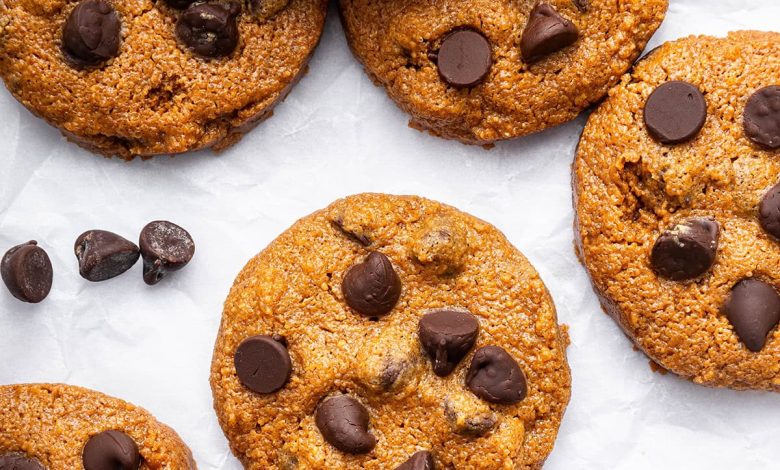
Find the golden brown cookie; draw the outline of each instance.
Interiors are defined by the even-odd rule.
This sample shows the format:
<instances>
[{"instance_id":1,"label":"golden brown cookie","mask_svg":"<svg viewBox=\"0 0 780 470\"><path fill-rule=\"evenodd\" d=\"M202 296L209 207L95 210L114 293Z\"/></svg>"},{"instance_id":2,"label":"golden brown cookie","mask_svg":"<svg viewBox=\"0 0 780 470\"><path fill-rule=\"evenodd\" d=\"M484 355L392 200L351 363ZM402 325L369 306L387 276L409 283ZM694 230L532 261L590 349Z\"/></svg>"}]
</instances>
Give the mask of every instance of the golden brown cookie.
<instances>
[{"instance_id":1,"label":"golden brown cookie","mask_svg":"<svg viewBox=\"0 0 780 470\"><path fill-rule=\"evenodd\" d=\"M12 94L27 108L61 130L71 140L92 151L108 156L132 157L179 153L204 148L223 149L238 141L242 135L271 114L273 106L282 99L299 78L323 30L327 0L259 0L251 2L224 0L195 3L191 0L5 0L0 3L0 74Z\"/></svg>"},{"instance_id":2,"label":"golden brown cookie","mask_svg":"<svg viewBox=\"0 0 780 470\"><path fill-rule=\"evenodd\" d=\"M493 226L448 206L419 197L363 194L345 198L299 221L250 261L238 276L227 300L212 362L211 381L218 418L234 452L247 469L394 469L406 463L423 466L432 459L439 468L478 469L539 469L551 451L570 392L570 376L565 353L568 337L557 323L554 305L542 280L521 253Z\"/></svg>"},{"instance_id":3,"label":"golden brown cookie","mask_svg":"<svg viewBox=\"0 0 780 470\"><path fill-rule=\"evenodd\" d=\"M342 21L351 48L375 83L385 87L390 97L412 117L410 125L442 137L474 144L487 144L536 132L572 120L585 108L601 99L639 55L663 19L667 8L667 0L633 0L616 2L609 0L403 0L394 1L340 0Z\"/></svg>"},{"instance_id":4,"label":"golden brown cookie","mask_svg":"<svg viewBox=\"0 0 780 470\"><path fill-rule=\"evenodd\" d=\"M604 307L643 351L662 367L702 385L780 391L780 248L780 76L780 34L747 31L731 33L725 38L691 37L665 44L638 63L632 75L626 75L602 106L591 116L582 136L574 166L574 187L580 255Z\"/></svg>"},{"instance_id":5,"label":"golden brown cookie","mask_svg":"<svg viewBox=\"0 0 780 470\"><path fill-rule=\"evenodd\" d=\"M188 448L173 430L157 421L146 411L121 400L83 388L59 384L0 385L0 468L32 470L71 470L75 469L104 470L193 470L197 468Z\"/></svg>"}]
</instances>

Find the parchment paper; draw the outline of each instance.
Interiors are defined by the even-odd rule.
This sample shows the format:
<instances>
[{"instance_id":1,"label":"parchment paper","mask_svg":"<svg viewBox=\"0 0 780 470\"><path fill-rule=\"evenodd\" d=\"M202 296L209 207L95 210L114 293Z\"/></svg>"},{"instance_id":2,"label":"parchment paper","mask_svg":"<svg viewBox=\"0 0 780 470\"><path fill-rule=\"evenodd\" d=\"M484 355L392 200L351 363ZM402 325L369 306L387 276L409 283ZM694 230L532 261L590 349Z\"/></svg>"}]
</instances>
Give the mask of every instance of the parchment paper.
<instances>
[{"instance_id":1,"label":"parchment paper","mask_svg":"<svg viewBox=\"0 0 780 470\"><path fill-rule=\"evenodd\" d=\"M33 382L64 382L93 388L141 405L178 431L192 449L201 470L236 470L242 468L230 453L212 409L208 372L223 301L236 274L248 259L299 218L344 195L365 191L418 194L446 202L495 224L530 258L551 290L562 322L570 325L572 344L568 351L573 374L573 397L547 468L553 470L588 469L730 469L780 469L780 395L707 389L651 370L648 363L601 310L573 251L570 165L584 118L536 136L500 144L490 151L437 139L408 128L407 119L380 90L372 85L348 51L337 16L332 8L323 40L311 64L310 72L270 119L221 156L205 153L129 163L99 158L64 141L57 131L35 118L0 88L0 250L34 238L47 249L56 270L51 296L38 306L21 304L0 288L0 383ZM198 247L192 264L153 288L142 283L140 264L119 278L95 285L79 278L72 244L83 230L102 227L135 240L143 224L159 218L172 220L191 231ZM776 0L672 0L667 19L649 46L693 33L723 34L736 29L778 29L780 3Z\"/></svg>"}]
</instances>

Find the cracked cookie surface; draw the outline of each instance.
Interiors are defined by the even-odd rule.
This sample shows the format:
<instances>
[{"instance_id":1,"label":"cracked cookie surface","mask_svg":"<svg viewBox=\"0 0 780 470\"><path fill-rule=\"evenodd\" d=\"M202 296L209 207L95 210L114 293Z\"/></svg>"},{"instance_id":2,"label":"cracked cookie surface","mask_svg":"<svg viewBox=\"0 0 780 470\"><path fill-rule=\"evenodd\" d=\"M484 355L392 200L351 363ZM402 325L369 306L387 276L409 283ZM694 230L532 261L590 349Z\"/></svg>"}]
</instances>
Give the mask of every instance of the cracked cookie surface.
<instances>
[{"instance_id":1,"label":"cracked cookie surface","mask_svg":"<svg viewBox=\"0 0 780 470\"><path fill-rule=\"evenodd\" d=\"M27 468L39 470L70 470L82 468L87 464L92 468L130 468L119 463L130 460L138 470L196 470L196 465L188 448L173 430L157 421L146 411L126 402L88 389L60 384L26 384L0 386L0 468ZM114 434L108 442L92 439L103 433ZM125 447L111 445L118 440L124 441ZM129 453L135 453L135 459L127 459Z\"/></svg>"},{"instance_id":2,"label":"cracked cookie surface","mask_svg":"<svg viewBox=\"0 0 780 470\"><path fill-rule=\"evenodd\" d=\"M393 469L409 461L422 465L431 457L438 468L479 469L539 469L551 451L570 393L570 375L564 351L569 338L557 322L555 309L547 289L532 266L495 227L451 207L419 197L363 194L345 198L297 222L248 263L238 276L227 299L213 357L211 381L217 415L234 453L248 469Z\"/></svg>"},{"instance_id":3,"label":"cracked cookie surface","mask_svg":"<svg viewBox=\"0 0 780 470\"><path fill-rule=\"evenodd\" d=\"M180 153L204 148L223 149L238 141L242 135L271 114L273 106L282 99L299 78L323 30L327 0L293 0L286 2L223 2L195 3L184 22L185 11L169 5L185 6L193 1L104 0L98 8L93 0L5 0L0 3L0 74L12 95L35 114L61 130L66 137L93 152L125 158ZM186 40L194 50L209 50L207 42L223 33L220 28L228 28L238 45L217 43L225 57L201 57L182 41ZM213 15L191 18L207 7L219 13L222 3L236 9L224 18L225 24L216 24ZM89 2L91 11L72 16L73 11ZM105 17L101 22L94 13L100 7ZM74 59L73 52L90 62Z\"/></svg>"},{"instance_id":4,"label":"cracked cookie surface","mask_svg":"<svg viewBox=\"0 0 780 470\"><path fill-rule=\"evenodd\" d=\"M780 61L780 33L746 31L729 34L727 38L691 37L665 44L640 61L589 120L581 139L574 166L574 184L579 254L590 275L603 306L636 344L658 365L697 383L712 386L780 391L780 271L780 240L771 228L780 221L779 197L780 153L772 142L780 143L780 95L777 90Z\"/></svg>"},{"instance_id":5,"label":"cracked cookie surface","mask_svg":"<svg viewBox=\"0 0 780 470\"><path fill-rule=\"evenodd\" d=\"M387 2L368 0L340 0L342 21L350 46L374 82L386 88L389 95L401 108L412 116L410 125L443 137L473 144L487 144L536 132L572 120L585 108L601 99L629 68L660 24L666 12L667 0L633 0L616 2L612 0L573 1L569 0L500 0L449 0L432 2L425 0L402 0ZM468 38L461 35L456 48L443 46L455 32L464 30L480 33L487 40L489 57L484 58L484 40L473 34ZM468 80L452 80L462 76Z\"/></svg>"}]
</instances>

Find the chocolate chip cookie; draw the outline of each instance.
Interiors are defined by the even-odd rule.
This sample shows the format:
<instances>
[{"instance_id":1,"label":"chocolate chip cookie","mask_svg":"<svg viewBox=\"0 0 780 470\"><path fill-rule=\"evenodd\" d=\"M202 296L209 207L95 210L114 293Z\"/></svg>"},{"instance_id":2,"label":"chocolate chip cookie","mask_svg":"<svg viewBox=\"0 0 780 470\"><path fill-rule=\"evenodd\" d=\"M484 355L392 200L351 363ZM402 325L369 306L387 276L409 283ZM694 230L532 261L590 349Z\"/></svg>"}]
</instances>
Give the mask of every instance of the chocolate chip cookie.
<instances>
[{"instance_id":1,"label":"chocolate chip cookie","mask_svg":"<svg viewBox=\"0 0 780 470\"><path fill-rule=\"evenodd\" d=\"M237 278L226 302L212 364L211 381L218 418L234 452L247 469L487 469L539 469L551 451L570 392L570 376L565 354L568 339L564 328L558 326L553 302L535 270L495 227L451 207L418 197L363 194L342 199L296 223L247 264Z\"/></svg>"},{"instance_id":2,"label":"chocolate chip cookie","mask_svg":"<svg viewBox=\"0 0 780 470\"><path fill-rule=\"evenodd\" d=\"M273 106L285 96L300 76L323 30L327 0L213 0L203 1L181 0L5 0L0 3L0 74L12 94L27 108L61 130L71 140L96 153L125 158L179 153L203 148L224 149L239 140L242 135L271 114Z\"/></svg>"},{"instance_id":3,"label":"chocolate chip cookie","mask_svg":"<svg viewBox=\"0 0 780 470\"><path fill-rule=\"evenodd\" d=\"M581 258L588 271L604 308L647 355L660 366L700 384L741 389L780 390L780 149L780 33L746 31L729 34L727 38L691 37L663 45L641 61L591 117L582 136L574 166L573 181Z\"/></svg>"},{"instance_id":4,"label":"chocolate chip cookie","mask_svg":"<svg viewBox=\"0 0 780 470\"><path fill-rule=\"evenodd\" d=\"M584 108L601 99L634 62L664 18L668 0L632 0L619 2L603 0L446 0L433 2L426 0L375 1L371 0L340 0L342 21L351 48L374 82L385 87L390 97L411 116L410 126L428 131L437 136L483 145L532 133L573 120Z\"/></svg>"},{"instance_id":5,"label":"chocolate chip cookie","mask_svg":"<svg viewBox=\"0 0 780 470\"><path fill-rule=\"evenodd\" d=\"M121 400L82 388L59 384L31 384L0 386L0 468L12 470L145 470L157 469L174 470L195 470L196 466L187 447L173 430L158 422L146 411Z\"/></svg>"}]
</instances>

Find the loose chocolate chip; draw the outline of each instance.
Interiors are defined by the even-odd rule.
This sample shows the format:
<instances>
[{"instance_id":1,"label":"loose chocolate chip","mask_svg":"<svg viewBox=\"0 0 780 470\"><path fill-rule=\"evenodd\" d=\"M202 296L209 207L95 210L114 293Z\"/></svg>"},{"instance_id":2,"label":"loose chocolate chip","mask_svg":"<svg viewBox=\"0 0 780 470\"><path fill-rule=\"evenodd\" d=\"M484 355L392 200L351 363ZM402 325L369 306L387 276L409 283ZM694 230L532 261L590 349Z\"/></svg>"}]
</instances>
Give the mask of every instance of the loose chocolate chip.
<instances>
[{"instance_id":1,"label":"loose chocolate chip","mask_svg":"<svg viewBox=\"0 0 780 470\"><path fill-rule=\"evenodd\" d=\"M681 223L663 233L656 241L651 253L651 266L658 275L674 281L680 281L693 279L707 272L714 263L718 247L719 233L719 224L712 218L692 218Z\"/></svg>"},{"instance_id":2,"label":"loose chocolate chip","mask_svg":"<svg viewBox=\"0 0 780 470\"><path fill-rule=\"evenodd\" d=\"M370 452L376 446L376 438L368 432L369 414L365 407L357 400L346 395L341 395L325 399L317 408L315 415L315 423L326 441L341 451L352 454L362 454Z\"/></svg>"},{"instance_id":3,"label":"loose chocolate chip","mask_svg":"<svg viewBox=\"0 0 780 470\"><path fill-rule=\"evenodd\" d=\"M194 241L188 232L179 226L167 221L155 221L148 224L142 229L139 240L140 251L143 259L143 280L151 286L157 283L170 272L176 271L184 267L192 259L195 249Z\"/></svg>"},{"instance_id":4,"label":"loose chocolate chip","mask_svg":"<svg viewBox=\"0 0 780 470\"><path fill-rule=\"evenodd\" d=\"M227 6L217 3L200 3L191 5L180 15L175 29L177 38L188 48L200 56L211 58L224 57L230 55L238 45L239 33L236 18L240 11L240 7L237 3L231 2Z\"/></svg>"},{"instance_id":5,"label":"loose chocolate chip","mask_svg":"<svg viewBox=\"0 0 780 470\"><path fill-rule=\"evenodd\" d=\"M33 458L27 457L23 455L14 453L15 454L8 454L0 456L0 470L45 470L45 467L40 462Z\"/></svg>"},{"instance_id":6,"label":"loose chocolate chip","mask_svg":"<svg viewBox=\"0 0 780 470\"><path fill-rule=\"evenodd\" d=\"M390 261L386 256L378 252L371 252L364 262L351 266L344 277L342 288L346 303L357 312L368 317L379 317L388 314L393 308L400 297L401 291L401 282Z\"/></svg>"},{"instance_id":7,"label":"loose chocolate chip","mask_svg":"<svg viewBox=\"0 0 780 470\"><path fill-rule=\"evenodd\" d=\"M780 184L777 184L766 193L759 206L759 222L763 229L768 233L779 239L780 239Z\"/></svg>"},{"instance_id":8,"label":"loose chocolate chip","mask_svg":"<svg viewBox=\"0 0 780 470\"><path fill-rule=\"evenodd\" d=\"M38 247L35 240L16 246L8 250L0 262L0 274L6 286L13 296L22 301L32 303L38 303L46 298L52 288L53 269L48 255L42 248Z\"/></svg>"},{"instance_id":9,"label":"loose chocolate chip","mask_svg":"<svg viewBox=\"0 0 780 470\"><path fill-rule=\"evenodd\" d=\"M503 349L497 346L486 346L477 350L473 358L466 377L467 387L477 396L491 403L506 404L512 404L522 401L527 393L527 385L525 376L516 361Z\"/></svg>"},{"instance_id":10,"label":"loose chocolate chip","mask_svg":"<svg viewBox=\"0 0 780 470\"><path fill-rule=\"evenodd\" d=\"M488 74L492 65L492 55L491 44L483 34L477 31L469 29L459 29L451 32L444 37L436 57L437 64L440 76L447 84L457 88L463 88L472 87L482 82Z\"/></svg>"},{"instance_id":11,"label":"loose chocolate chip","mask_svg":"<svg viewBox=\"0 0 780 470\"><path fill-rule=\"evenodd\" d=\"M62 46L67 57L76 64L87 66L100 64L118 55L120 41L121 25L118 15L112 5L104 0L84 0L75 7L67 19L63 29Z\"/></svg>"},{"instance_id":12,"label":"loose chocolate chip","mask_svg":"<svg viewBox=\"0 0 780 470\"><path fill-rule=\"evenodd\" d=\"M540 3L533 8L530 14L528 22L521 38L520 46L523 58L528 63L533 63L544 57L571 45L579 38L579 32L575 25L570 21L560 15L550 4Z\"/></svg>"},{"instance_id":13,"label":"loose chocolate chip","mask_svg":"<svg viewBox=\"0 0 780 470\"><path fill-rule=\"evenodd\" d=\"M745 132L748 138L754 142L762 146L773 150L780 148L780 86L769 86L754 93L748 101L745 109L743 119Z\"/></svg>"},{"instance_id":14,"label":"loose chocolate chip","mask_svg":"<svg viewBox=\"0 0 780 470\"><path fill-rule=\"evenodd\" d=\"M234 362L238 378L246 387L255 392L265 394L276 392L284 386L291 375L292 365L288 351L284 343L269 336L259 335L244 340L237 349L234 356Z\"/></svg>"},{"instance_id":15,"label":"loose chocolate chip","mask_svg":"<svg viewBox=\"0 0 780 470\"><path fill-rule=\"evenodd\" d=\"M85 470L136 470L140 467L141 459L137 445L128 435L120 431L110 430L102 432L91 437L84 447L82 457Z\"/></svg>"},{"instance_id":16,"label":"loose chocolate chip","mask_svg":"<svg viewBox=\"0 0 780 470\"><path fill-rule=\"evenodd\" d=\"M580 12L584 12L588 10L589 4L589 0L572 0L575 6Z\"/></svg>"},{"instance_id":17,"label":"loose chocolate chip","mask_svg":"<svg viewBox=\"0 0 780 470\"><path fill-rule=\"evenodd\" d=\"M396 470L435 470L435 465L433 457L431 453L427 451L419 451L414 454L405 462L396 468Z\"/></svg>"},{"instance_id":18,"label":"loose chocolate chip","mask_svg":"<svg viewBox=\"0 0 780 470\"><path fill-rule=\"evenodd\" d=\"M780 296L774 287L759 280L751 278L742 280L733 288L729 298L723 307L723 311L733 326L738 337L751 352L760 352L767 341L767 335L780 321Z\"/></svg>"},{"instance_id":19,"label":"loose chocolate chip","mask_svg":"<svg viewBox=\"0 0 780 470\"><path fill-rule=\"evenodd\" d=\"M79 265L80 275L86 279L94 282L103 281L118 276L132 267L137 261L140 255L139 247L125 238L111 232L100 230L89 230L78 237L74 249Z\"/></svg>"},{"instance_id":20,"label":"loose chocolate chip","mask_svg":"<svg viewBox=\"0 0 780 470\"><path fill-rule=\"evenodd\" d=\"M194 3L199 0L165 0L165 3L172 8L179 9L184 9L188 7L193 3Z\"/></svg>"},{"instance_id":21,"label":"loose chocolate chip","mask_svg":"<svg viewBox=\"0 0 780 470\"><path fill-rule=\"evenodd\" d=\"M700 90L692 84L682 81L671 81L664 84L655 89L646 102L644 110L644 120L649 133L655 139L664 144L677 144L689 141L696 137L704 126L707 115L707 105L704 97Z\"/></svg>"},{"instance_id":22,"label":"loose chocolate chip","mask_svg":"<svg viewBox=\"0 0 780 470\"><path fill-rule=\"evenodd\" d=\"M424 315L419 322L419 338L424 349L433 362L433 369L435 374L442 377L449 375L468 352L475 344L479 330L479 322L475 316L467 312L451 310L441 310Z\"/></svg>"}]
</instances>

